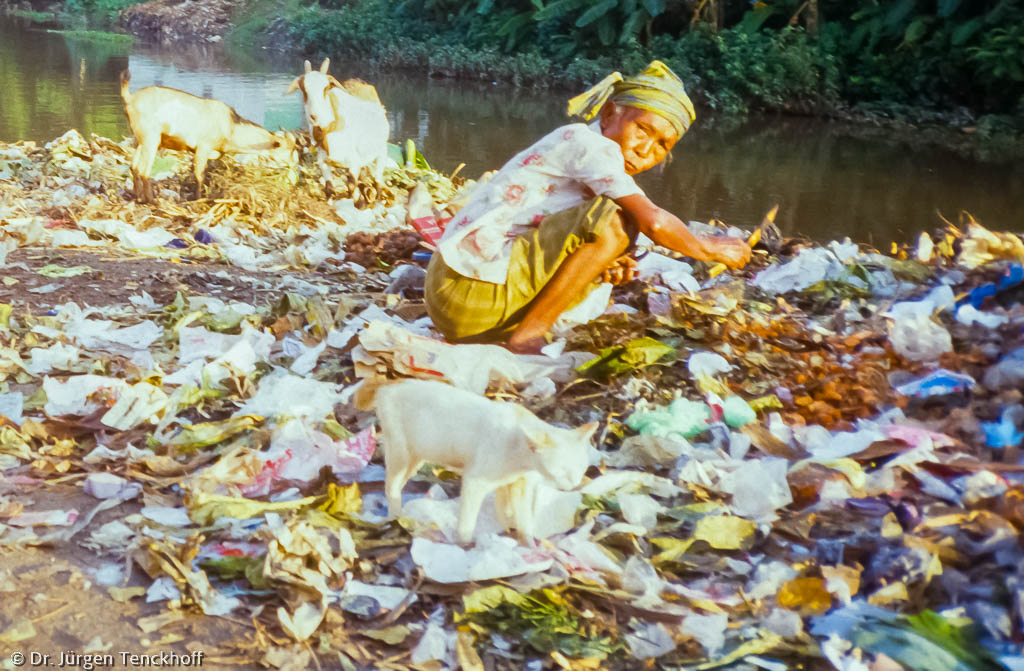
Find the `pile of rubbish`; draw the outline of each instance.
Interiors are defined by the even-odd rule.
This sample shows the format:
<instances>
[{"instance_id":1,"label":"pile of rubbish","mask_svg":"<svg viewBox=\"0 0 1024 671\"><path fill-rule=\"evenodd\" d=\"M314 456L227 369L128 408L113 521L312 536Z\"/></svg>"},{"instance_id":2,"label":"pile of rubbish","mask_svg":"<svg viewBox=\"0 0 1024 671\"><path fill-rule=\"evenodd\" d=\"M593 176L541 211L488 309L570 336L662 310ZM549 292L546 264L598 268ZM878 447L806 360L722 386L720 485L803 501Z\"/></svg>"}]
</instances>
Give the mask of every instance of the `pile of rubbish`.
<instances>
[{"instance_id":1,"label":"pile of rubbish","mask_svg":"<svg viewBox=\"0 0 1024 671\"><path fill-rule=\"evenodd\" d=\"M231 651L270 668L386 668L543 669L684 668L974 671L1024 668L1024 460L1024 243L1018 234L990 232L968 217L885 254L845 240L824 245L763 234L748 269L722 272L646 244L634 283L599 289L560 321L543 356L516 355L496 345L447 345L433 329L421 299L428 250L418 243L410 221L449 216L473 186L408 162L387 174L387 196L371 204L327 199L305 164L287 171L214 162L209 199L185 200L188 156L165 155L159 202L145 206L130 199L129 145L71 132L45 146L0 144L0 260L5 268L0 320L0 546L71 546L103 562L103 585L167 607L143 629L153 641L177 646L176 625L197 615L251 622L265 644ZM352 403L362 378L428 378L518 404L557 426L599 424L584 485L572 492L542 486L533 502L540 541L525 544L504 531L492 500L485 502L470 547L456 542L460 474L428 464L408 483L401 517L389 518L374 417ZM99 263L139 262L194 269L202 278L151 294L144 279L93 302L73 300L98 278ZM750 233L693 222L697 234ZM80 487L81 496L61 500L57 485Z\"/></svg>"},{"instance_id":2,"label":"pile of rubbish","mask_svg":"<svg viewBox=\"0 0 1024 671\"><path fill-rule=\"evenodd\" d=\"M219 42L231 27L231 20L235 5L227 0L199 3L162 0L152 0L130 6L120 12L120 22L130 33L153 40L168 41L194 41Z\"/></svg>"}]
</instances>

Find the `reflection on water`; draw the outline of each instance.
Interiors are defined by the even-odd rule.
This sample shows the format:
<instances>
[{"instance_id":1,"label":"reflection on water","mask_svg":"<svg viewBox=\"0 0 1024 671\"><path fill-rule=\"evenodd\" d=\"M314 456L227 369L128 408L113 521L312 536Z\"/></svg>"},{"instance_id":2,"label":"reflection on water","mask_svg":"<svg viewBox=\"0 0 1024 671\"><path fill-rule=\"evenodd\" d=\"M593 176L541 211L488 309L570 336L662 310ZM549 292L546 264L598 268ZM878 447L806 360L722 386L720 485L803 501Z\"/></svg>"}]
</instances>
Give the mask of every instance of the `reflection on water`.
<instances>
[{"instance_id":1,"label":"reflection on water","mask_svg":"<svg viewBox=\"0 0 1024 671\"><path fill-rule=\"evenodd\" d=\"M672 162L638 178L653 200L686 219L718 219L741 226L755 225L772 203L780 203L779 224L787 234L803 233L820 239L848 235L858 240L882 245L891 239L906 239L939 223L936 210L953 219L964 208L994 228L1023 230L1024 174L1020 164L979 163L936 148L915 146L902 139L861 139L847 128L799 118L756 121L730 132L696 126L675 148ZM147 85L165 85L225 101L245 117L270 128L297 128L302 122L300 94L283 95L292 78L303 70L299 57L210 46L171 47L121 46L80 41L0 18L0 140L50 140L71 127L119 139L129 134L118 86L118 74L127 66L132 70L132 91ZM495 167L564 120L564 94L541 95L484 84L468 84L367 73L350 64L334 62L331 72L340 78L359 76L372 80L388 109L394 142L412 138L434 167L448 173L464 162L463 175L471 177Z\"/></svg>"}]
</instances>

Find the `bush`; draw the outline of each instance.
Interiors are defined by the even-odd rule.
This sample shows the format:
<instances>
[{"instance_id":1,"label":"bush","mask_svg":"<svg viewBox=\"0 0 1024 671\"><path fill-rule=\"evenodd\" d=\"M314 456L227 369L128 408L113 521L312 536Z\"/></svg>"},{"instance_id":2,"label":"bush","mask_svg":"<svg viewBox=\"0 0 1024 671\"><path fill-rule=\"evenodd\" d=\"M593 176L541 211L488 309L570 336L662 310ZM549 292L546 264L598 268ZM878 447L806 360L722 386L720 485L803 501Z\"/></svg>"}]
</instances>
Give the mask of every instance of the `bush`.
<instances>
[{"instance_id":1,"label":"bush","mask_svg":"<svg viewBox=\"0 0 1024 671\"><path fill-rule=\"evenodd\" d=\"M715 30L707 21L690 26L690 14L659 0L628 0L600 4L603 14L582 0L536 3L531 0L406 0L398 5L382 0L320 0L332 5L292 5L273 29L302 50L346 56L391 68L425 70L435 76L505 82L519 86L560 86L578 88L594 82L613 70L635 72L653 58L665 60L683 79L696 98L721 113L742 117L752 110L830 114L855 108L873 114L929 121L944 117L958 124L985 114L1019 116L1024 80L1024 11L1005 0L984 11L957 0L941 0L938 9L923 0L882 3L866 0L848 5L832 0L819 0L823 15L849 11L839 20L824 21L814 37L789 18L802 3L788 0L751 5L725 1L728 28ZM596 34L626 15L651 19L623 25L613 40ZM77 2L126 2L132 0L67 0Z\"/></svg>"},{"instance_id":2,"label":"bush","mask_svg":"<svg viewBox=\"0 0 1024 671\"><path fill-rule=\"evenodd\" d=\"M136 4L139 4L147 0L64 0L64 10L67 14L84 19L86 25L91 25L103 27L114 25L120 11Z\"/></svg>"}]
</instances>

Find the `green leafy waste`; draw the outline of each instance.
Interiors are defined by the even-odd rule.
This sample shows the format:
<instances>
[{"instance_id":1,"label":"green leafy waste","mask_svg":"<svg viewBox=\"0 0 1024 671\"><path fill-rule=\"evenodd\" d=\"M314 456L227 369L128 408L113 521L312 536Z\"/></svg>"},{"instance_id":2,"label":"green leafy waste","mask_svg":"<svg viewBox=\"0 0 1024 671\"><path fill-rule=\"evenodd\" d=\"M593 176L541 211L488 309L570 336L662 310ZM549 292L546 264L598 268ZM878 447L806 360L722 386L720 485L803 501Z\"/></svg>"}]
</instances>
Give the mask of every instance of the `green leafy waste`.
<instances>
[{"instance_id":1,"label":"green leafy waste","mask_svg":"<svg viewBox=\"0 0 1024 671\"><path fill-rule=\"evenodd\" d=\"M854 645L874 654L884 653L906 668L934 671L1005 671L1004 667L977 641L974 623L968 619L954 619L945 617L931 610L925 610L918 614L891 622L869 622L857 629L851 638Z\"/></svg>"},{"instance_id":2,"label":"green leafy waste","mask_svg":"<svg viewBox=\"0 0 1024 671\"><path fill-rule=\"evenodd\" d=\"M423 155L417 148L411 139L407 140L404 148L395 144L389 143L387 148L388 156L400 166L404 166L409 169L416 169L430 172L431 168Z\"/></svg>"},{"instance_id":3,"label":"green leafy waste","mask_svg":"<svg viewBox=\"0 0 1024 671\"><path fill-rule=\"evenodd\" d=\"M533 650L545 655L555 651L573 658L604 658L626 647L616 636L596 630L595 625L584 622L576 610L562 594L555 590L546 588L523 594L501 584L477 590L463 597L465 610L456 616L456 622L470 622L487 630L520 638Z\"/></svg>"},{"instance_id":4,"label":"green leafy waste","mask_svg":"<svg viewBox=\"0 0 1024 671\"><path fill-rule=\"evenodd\" d=\"M255 589L268 589L269 585L264 576L263 569L265 562L263 557L235 556L201 560L200 567L205 571L225 580L231 580L245 578Z\"/></svg>"},{"instance_id":5,"label":"green leafy waste","mask_svg":"<svg viewBox=\"0 0 1024 671\"><path fill-rule=\"evenodd\" d=\"M624 344L612 346L601 350L597 358L591 360L577 368L578 372L588 377L600 379L605 379L621 373L651 365L663 357L675 351L671 346L649 337L643 337Z\"/></svg>"}]
</instances>

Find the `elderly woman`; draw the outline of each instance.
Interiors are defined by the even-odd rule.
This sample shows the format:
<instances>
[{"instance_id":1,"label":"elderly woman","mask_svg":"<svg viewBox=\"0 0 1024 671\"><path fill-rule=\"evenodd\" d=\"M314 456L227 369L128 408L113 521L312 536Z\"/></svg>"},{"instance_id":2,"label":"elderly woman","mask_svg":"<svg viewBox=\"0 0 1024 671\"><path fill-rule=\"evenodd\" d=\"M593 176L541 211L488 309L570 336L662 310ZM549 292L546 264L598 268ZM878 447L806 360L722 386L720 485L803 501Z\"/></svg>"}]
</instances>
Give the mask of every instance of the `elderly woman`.
<instances>
[{"instance_id":1,"label":"elderly woman","mask_svg":"<svg viewBox=\"0 0 1024 671\"><path fill-rule=\"evenodd\" d=\"M437 328L454 342L502 342L514 352L536 352L546 344L545 334L563 312L582 301L601 279L618 284L632 279L635 262L626 253L641 232L658 244L696 259L721 262L730 267L741 267L749 260L750 249L742 240L730 238L702 238L692 235L681 220L651 202L631 177L660 163L695 120L694 108L679 78L664 64L655 60L639 75L624 80L618 72L569 102L569 113L594 122L561 126L509 160L469 201L448 226L428 269L425 294L428 312Z\"/></svg>"}]
</instances>

